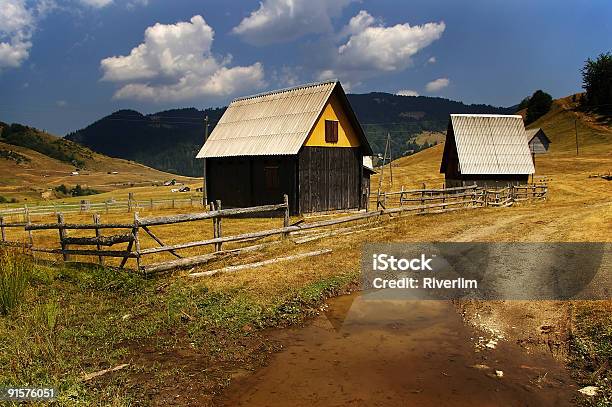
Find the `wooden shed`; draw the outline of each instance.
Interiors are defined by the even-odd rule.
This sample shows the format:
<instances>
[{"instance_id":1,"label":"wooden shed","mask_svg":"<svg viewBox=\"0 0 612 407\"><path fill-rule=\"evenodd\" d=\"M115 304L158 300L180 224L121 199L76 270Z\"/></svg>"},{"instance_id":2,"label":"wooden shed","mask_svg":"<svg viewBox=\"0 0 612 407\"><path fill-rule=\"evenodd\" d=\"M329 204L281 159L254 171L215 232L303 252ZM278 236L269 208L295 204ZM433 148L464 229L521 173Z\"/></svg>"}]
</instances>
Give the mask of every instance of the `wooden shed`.
<instances>
[{"instance_id":1,"label":"wooden shed","mask_svg":"<svg viewBox=\"0 0 612 407\"><path fill-rule=\"evenodd\" d=\"M302 213L363 208L365 190L363 157L371 155L372 151L339 81L326 81L235 99L228 107L197 156L205 160L205 182L209 200L221 200L224 207L243 207L282 202L283 195L287 193L292 213Z\"/></svg>"},{"instance_id":2,"label":"wooden shed","mask_svg":"<svg viewBox=\"0 0 612 407\"><path fill-rule=\"evenodd\" d=\"M529 146L530 150L532 154L543 154L548 152L549 146L551 143L550 139L549 139L541 128L535 128L533 129L526 129L526 133Z\"/></svg>"},{"instance_id":3,"label":"wooden shed","mask_svg":"<svg viewBox=\"0 0 612 407\"><path fill-rule=\"evenodd\" d=\"M452 114L449 121L440 172L444 173L447 187L463 186L476 184L480 186L489 186L493 187L523 184L527 183L529 175L534 173L534 167L522 118L520 115L460 114Z\"/></svg>"}]
</instances>

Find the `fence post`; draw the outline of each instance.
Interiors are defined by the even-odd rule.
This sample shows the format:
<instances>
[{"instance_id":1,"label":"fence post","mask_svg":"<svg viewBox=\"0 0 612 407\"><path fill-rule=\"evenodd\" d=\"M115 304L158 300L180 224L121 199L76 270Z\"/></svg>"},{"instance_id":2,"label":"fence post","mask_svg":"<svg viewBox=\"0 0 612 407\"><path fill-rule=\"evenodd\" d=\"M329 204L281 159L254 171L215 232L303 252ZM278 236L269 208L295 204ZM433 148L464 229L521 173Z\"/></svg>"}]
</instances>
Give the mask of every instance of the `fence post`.
<instances>
[{"instance_id":1,"label":"fence post","mask_svg":"<svg viewBox=\"0 0 612 407\"><path fill-rule=\"evenodd\" d=\"M290 213L289 208L288 195L284 193L283 198L285 207L284 212L283 227L286 228L289 226L290 220ZM287 232L283 233L283 238L288 238L289 234L290 233Z\"/></svg>"},{"instance_id":2,"label":"fence post","mask_svg":"<svg viewBox=\"0 0 612 407\"><path fill-rule=\"evenodd\" d=\"M422 183L421 200L421 204L422 208L421 209L421 213L424 213L425 211L425 194L426 184L424 183Z\"/></svg>"},{"instance_id":3,"label":"fence post","mask_svg":"<svg viewBox=\"0 0 612 407\"><path fill-rule=\"evenodd\" d=\"M133 194L134 193L130 192L128 194L128 212L130 212L132 211L132 207L133 203L132 202L133 198Z\"/></svg>"},{"instance_id":4,"label":"fence post","mask_svg":"<svg viewBox=\"0 0 612 407\"><path fill-rule=\"evenodd\" d=\"M140 226L139 223L139 217L138 212L134 212L134 224L133 233L135 248L136 259L137 265L137 270L139 271L141 270L140 257L140 251L139 230Z\"/></svg>"},{"instance_id":5,"label":"fence post","mask_svg":"<svg viewBox=\"0 0 612 407\"><path fill-rule=\"evenodd\" d=\"M401 186L400 197L399 202L400 206L403 206L403 199L404 191L404 187L403 185Z\"/></svg>"},{"instance_id":6,"label":"fence post","mask_svg":"<svg viewBox=\"0 0 612 407\"><path fill-rule=\"evenodd\" d=\"M175 209L175 200L176 199L172 198L172 209Z\"/></svg>"},{"instance_id":7,"label":"fence post","mask_svg":"<svg viewBox=\"0 0 612 407\"><path fill-rule=\"evenodd\" d=\"M150 208L152 211L153 207L153 200L154 199L150 198Z\"/></svg>"},{"instance_id":8,"label":"fence post","mask_svg":"<svg viewBox=\"0 0 612 407\"><path fill-rule=\"evenodd\" d=\"M213 217L212 219L213 233L213 237L215 240L218 236L217 235L217 217ZM209 210L211 211L215 211L215 203L211 201L210 203L209 201ZM214 245L214 249L216 252L217 248L217 244Z\"/></svg>"},{"instance_id":9,"label":"fence post","mask_svg":"<svg viewBox=\"0 0 612 407\"><path fill-rule=\"evenodd\" d=\"M217 219L217 226L216 224L217 230L217 237L220 238L222 237L222 218L220 215ZM221 200L216 200L216 208L219 212L222 208L221 204ZM217 251L221 251L222 249L222 244L220 241L218 244Z\"/></svg>"},{"instance_id":10,"label":"fence post","mask_svg":"<svg viewBox=\"0 0 612 407\"><path fill-rule=\"evenodd\" d=\"M26 204L24 204L24 208L23 217L24 222L27 222L27 220L29 216L29 212L28 205Z\"/></svg>"},{"instance_id":11,"label":"fence post","mask_svg":"<svg viewBox=\"0 0 612 407\"><path fill-rule=\"evenodd\" d=\"M93 214L93 221L95 225L99 225L100 223L100 215L98 214ZM95 230L95 234L96 238L100 238L101 234L100 229L96 227ZM104 258L101 254L100 256L99 254L98 259L99 264L103 266L104 264ZM97 243L96 246L97 250L100 251L102 250L100 243Z\"/></svg>"},{"instance_id":12,"label":"fence post","mask_svg":"<svg viewBox=\"0 0 612 407\"><path fill-rule=\"evenodd\" d=\"M6 234L4 224L4 217L0 216L0 226L1 238L4 243L6 240Z\"/></svg>"},{"instance_id":13,"label":"fence post","mask_svg":"<svg viewBox=\"0 0 612 407\"><path fill-rule=\"evenodd\" d=\"M63 251L67 250L68 248L67 244L65 242L65 238L68 236L64 227L64 217L63 213L59 212L57 216L58 226L59 235L61 248L62 250ZM63 252L63 261L69 261L70 257L67 253Z\"/></svg>"},{"instance_id":14,"label":"fence post","mask_svg":"<svg viewBox=\"0 0 612 407\"><path fill-rule=\"evenodd\" d=\"M28 230L28 239L29 247L33 247L33 234L32 230ZM26 216L26 225L28 225L29 226L31 222L29 212L28 212Z\"/></svg>"},{"instance_id":15,"label":"fence post","mask_svg":"<svg viewBox=\"0 0 612 407\"><path fill-rule=\"evenodd\" d=\"M441 207L443 211L446 210L447 206L443 204L447 203L446 202L446 192L443 183L442 190L442 207Z\"/></svg>"},{"instance_id":16,"label":"fence post","mask_svg":"<svg viewBox=\"0 0 612 407\"><path fill-rule=\"evenodd\" d=\"M109 212L109 206L107 201L105 201L105 213L108 214Z\"/></svg>"}]
</instances>

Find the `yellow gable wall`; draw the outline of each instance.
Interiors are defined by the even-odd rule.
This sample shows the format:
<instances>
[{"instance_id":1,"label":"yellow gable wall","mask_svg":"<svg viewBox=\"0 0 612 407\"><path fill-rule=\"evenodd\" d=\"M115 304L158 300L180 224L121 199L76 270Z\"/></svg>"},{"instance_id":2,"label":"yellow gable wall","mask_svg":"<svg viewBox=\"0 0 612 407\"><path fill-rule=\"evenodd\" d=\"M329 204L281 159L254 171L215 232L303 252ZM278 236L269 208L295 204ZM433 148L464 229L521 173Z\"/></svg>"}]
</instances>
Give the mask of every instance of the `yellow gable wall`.
<instances>
[{"instance_id":1,"label":"yellow gable wall","mask_svg":"<svg viewBox=\"0 0 612 407\"><path fill-rule=\"evenodd\" d=\"M321 116L311 131L304 144L305 146L332 147L356 147L360 146L360 141L344 111L342 105L334 93L328 101ZM325 140L325 120L332 120L339 121L338 130L338 143L327 143Z\"/></svg>"}]
</instances>

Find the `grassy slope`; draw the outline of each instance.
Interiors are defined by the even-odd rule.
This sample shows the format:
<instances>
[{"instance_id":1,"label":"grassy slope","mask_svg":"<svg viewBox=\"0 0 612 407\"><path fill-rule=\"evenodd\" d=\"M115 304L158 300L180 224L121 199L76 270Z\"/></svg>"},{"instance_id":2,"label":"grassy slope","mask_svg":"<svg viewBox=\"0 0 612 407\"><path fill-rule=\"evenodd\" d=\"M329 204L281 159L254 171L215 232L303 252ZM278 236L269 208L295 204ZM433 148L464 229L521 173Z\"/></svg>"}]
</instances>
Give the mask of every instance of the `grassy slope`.
<instances>
[{"instance_id":1,"label":"grassy slope","mask_svg":"<svg viewBox=\"0 0 612 407\"><path fill-rule=\"evenodd\" d=\"M194 281L186 279L181 272L147 280L129 274L89 268L37 266L34 279L23 304L9 317L0 317L0 384L54 384L60 387L64 404L128 405L133 400L160 405L176 402L174 396L178 394L199 405L207 405L232 377L258 366L265 354L273 349L260 328L299 322L315 311L323 299L343 290L358 279L361 248L365 241L609 241L612 234L612 211L608 182L598 178L589 179L588 174L609 169L612 162L608 151L591 150L577 158L560 141L554 151L538 160L539 173L553 178L548 202L503 209L482 209L476 217L471 211L428 216L408 216L380 223L383 228L373 235L357 234L297 246L287 243L241 257L199 267L202 271L228 264L244 263L326 247L335 249L332 254L293 264L278 264ZM442 145L396 161L393 190L420 185L424 181L432 186L444 182L439 170ZM609 337L609 325L596 318L576 328L577 343L588 361L609 358L609 351L601 341ZM170 245L211 235L210 221L188 226L156 227L154 232ZM280 219L228 219L223 222L224 233L278 226ZM525 318L527 303L500 304L499 312L514 313L533 324L533 333L549 320L537 313ZM129 368L86 383L78 382L79 375L127 362L131 364ZM576 308L576 315L599 314L603 308L591 303L595 308ZM58 303L57 323L50 327L45 316ZM112 214L112 219L130 220L130 214ZM549 302L552 310L562 309L565 303ZM151 240L143 240L143 248L155 245ZM82 220L78 215L70 215L71 219Z\"/></svg>"},{"instance_id":2,"label":"grassy slope","mask_svg":"<svg viewBox=\"0 0 612 407\"><path fill-rule=\"evenodd\" d=\"M78 176L71 176L71 172L75 170L75 166L70 163L53 158L29 148L0 141L0 150L13 151L30 160L19 163L14 160L0 157L0 171L3 175L0 179L0 194L8 198L14 197L22 201L36 201L41 199L41 193L52 187L62 184L69 186L79 184L101 191L111 191L128 187L133 184L138 185L144 185L175 178L184 182L192 182L197 183L196 179L178 176L153 169L138 163L121 159L108 157L94 152L68 140L63 140L61 144L62 148L77 157L84 164ZM52 144L57 142L58 138L48 134L34 129L30 129L42 143ZM107 174L114 171L119 174Z\"/></svg>"},{"instance_id":3,"label":"grassy slope","mask_svg":"<svg viewBox=\"0 0 612 407\"><path fill-rule=\"evenodd\" d=\"M539 119L526 127L531 128L541 127L552 141L551 148L551 153L562 154L575 155L576 149L576 129L578 134L579 154L601 154L610 156L612 152L610 148L612 144L612 132L609 127L598 124L596 119L591 116L575 110L576 104L571 102L571 98L567 97L554 101L550 111Z\"/></svg>"}]
</instances>

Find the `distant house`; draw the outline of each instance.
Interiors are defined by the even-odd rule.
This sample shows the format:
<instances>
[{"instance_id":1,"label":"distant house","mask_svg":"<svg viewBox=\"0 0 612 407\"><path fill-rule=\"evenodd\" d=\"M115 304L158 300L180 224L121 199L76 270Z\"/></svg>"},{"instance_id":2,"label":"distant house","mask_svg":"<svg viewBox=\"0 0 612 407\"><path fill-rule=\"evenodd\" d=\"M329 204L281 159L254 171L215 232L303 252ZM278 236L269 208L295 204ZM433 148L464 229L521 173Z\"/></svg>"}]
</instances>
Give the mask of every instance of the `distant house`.
<instances>
[{"instance_id":1,"label":"distant house","mask_svg":"<svg viewBox=\"0 0 612 407\"><path fill-rule=\"evenodd\" d=\"M242 207L282 202L283 195L288 194L290 207L293 213L305 213L331 210L358 209L364 207L364 195L367 190L364 179L363 157L372 155L372 151L339 81L325 81L236 99L230 104L196 157L205 159L205 178L208 200L221 200L224 207Z\"/></svg>"},{"instance_id":2,"label":"distant house","mask_svg":"<svg viewBox=\"0 0 612 407\"><path fill-rule=\"evenodd\" d=\"M551 142L544 132L541 128L535 128L533 129L526 129L526 133L529 146L530 150L532 154L540 154L547 153Z\"/></svg>"},{"instance_id":3,"label":"distant house","mask_svg":"<svg viewBox=\"0 0 612 407\"><path fill-rule=\"evenodd\" d=\"M440 172L444 173L447 187L462 186L476 184L480 186L503 186L527 183L529 175L534 173L534 167L526 135L522 117L518 115L460 114L452 114L449 121Z\"/></svg>"}]
</instances>

